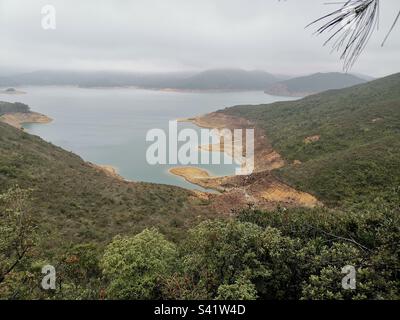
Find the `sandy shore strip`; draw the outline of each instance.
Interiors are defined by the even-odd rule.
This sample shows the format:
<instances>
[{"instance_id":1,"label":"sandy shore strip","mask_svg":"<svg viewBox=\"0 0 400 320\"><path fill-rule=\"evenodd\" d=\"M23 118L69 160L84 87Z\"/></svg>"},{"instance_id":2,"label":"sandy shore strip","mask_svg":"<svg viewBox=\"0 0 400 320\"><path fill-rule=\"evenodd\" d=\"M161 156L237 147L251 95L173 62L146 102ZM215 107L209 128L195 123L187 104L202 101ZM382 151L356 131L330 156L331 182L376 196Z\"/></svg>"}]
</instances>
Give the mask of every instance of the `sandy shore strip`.
<instances>
[{"instance_id":1,"label":"sandy shore strip","mask_svg":"<svg viewBox=\"0 0 400 320\"><path fill-rule=\"evenodd\" d=\"M168 170L169 173L178 176L182 178L186 181L190 183L195 184L202 187L206 189L210 189L218 191L223 191L223 188L220 187L220 180L222 177L211 176L209 172L203 169L197 167L187 166L183 166L181 167L175 167Z\"/></svg>"},{"instance_id":2,"label":"sandy shore strip","mask_svg":"<svg viewBox=\"0 0 400 320\"><path fill-rule=\"evenodd\" d=\"M0 116L0 121L8 124L16 128L21 129L23 124L31 123L35 123L46 124L52 122L53 120L49 117L45 115L39 113L33 112L27 112L25 113L7 113Z\"/></svg>"}]
</instances>

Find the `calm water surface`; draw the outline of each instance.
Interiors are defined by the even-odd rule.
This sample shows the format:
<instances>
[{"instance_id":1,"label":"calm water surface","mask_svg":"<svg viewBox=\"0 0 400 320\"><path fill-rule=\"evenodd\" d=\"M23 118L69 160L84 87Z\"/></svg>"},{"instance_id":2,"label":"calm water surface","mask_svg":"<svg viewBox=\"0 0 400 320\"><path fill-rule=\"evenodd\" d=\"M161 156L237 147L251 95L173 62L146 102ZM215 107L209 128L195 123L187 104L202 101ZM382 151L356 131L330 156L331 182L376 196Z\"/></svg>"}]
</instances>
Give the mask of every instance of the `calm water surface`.
<instances>
[{"instance_id":1,"label":"calm water surface","mask_svg":"<svg viewBox=\"0 0 400 320\"><path fill-rule=\"evenodd\" d=\"M99 164L111 165L117 168L120 175L129 180L169 184L194 189L200 188L168 173L169 165L150 166L146 160L146 151L151 143L145 141L147 130L155 128L163 129L168 133L168 122L175 119L195 116L211 112L223 108L241 104L254 104L269 103L280 100L290 100L291 98L272 97L261 92L190 93L154 91L129 88L97 89L87 89L72 87L26 87L19 89L28 93L24 95L0 95L0 100L14 102L18 101L28 104L33 111L39 112L47 115L55 120L49 124L30 124L25 126L28 132L39 136L52 143L81 156L84 160ZM234 173L235 165L224 165L198 165L215 175L226 175ZM193 128L199 132L199 128L189 123L180 123L179 128Z\"/></svg>"}]
</instances>

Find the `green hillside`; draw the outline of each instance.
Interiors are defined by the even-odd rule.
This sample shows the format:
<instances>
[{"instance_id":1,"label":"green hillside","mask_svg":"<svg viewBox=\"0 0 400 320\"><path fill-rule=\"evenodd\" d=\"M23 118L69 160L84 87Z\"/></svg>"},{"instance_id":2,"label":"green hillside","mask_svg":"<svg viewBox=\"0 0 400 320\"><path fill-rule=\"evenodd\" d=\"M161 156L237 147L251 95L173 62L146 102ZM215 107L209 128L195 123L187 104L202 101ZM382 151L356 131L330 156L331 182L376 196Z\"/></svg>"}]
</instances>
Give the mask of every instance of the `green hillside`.
<instances>
[{"instance_id":1,"label":"green hillside","mask_svg":"<svg viewBox=\"0 0 400 320\"><path fill-rule=\"evenodd\" d=\"M275 149L282 154L289 164L296 160L300 160L302 164L288 166L275 172L277 176L294 186L314 194L328 204L337 205L344 201L357 202L380 196L399 186L400 180L400 73L388 77L346 89L328 91L296 101L254 106L239 106L227 109L222 112L250 119L265 130Z\"/></svg>"},{"instance_id":2,"label":"green hillside","mask_svg":"<svg viewBox=\"0 0 400 320\"><path fill-rule=\"evenodd\" d=\"M189 191L175 187L141 183L130 183L110 177L86 163L80 157L0 122L0 299L233 299L400 299L399 263L400 259L399 170L399 92L400 74L362 86L325 93L294 102L276 103L271 105L234 107L223 111L252 119L265 128L275 147L288 160L289 166L274 173L289 182L316 194L328 204L347 204L341 208L280 208L269 213L250 208L218 219L207 204L198 199ZM56 290L44 290L38 285L43 277L42 267L49 264L56 268ZM353 266L356 271L356 291L342 288L343 266ZM305 143L306 137L319 135L320 139ZM302 165L290 165L294 160L302 160Z\"/></svg>"},{"instance_id":3,"label":"green hillside","mask_svg":"<svg viewBox=\"0 0 400 320\"><path fill-rule=\"evenodd\" d=\"M202 218L210 214L193 196L191 192L177 187L144 183L133 183L117 180L94 168L75 155L44 141L38 137L30 135L0 122L0 195L16 185L23 189L32 189L31 202L29 208L43 236L41 240L46 246L59 249L70 243L80 243L85 241L108 242L115 234L134 234L149 226L156 226L171 238L180 238L182 231Z\"/></svg>"}]
</instances>

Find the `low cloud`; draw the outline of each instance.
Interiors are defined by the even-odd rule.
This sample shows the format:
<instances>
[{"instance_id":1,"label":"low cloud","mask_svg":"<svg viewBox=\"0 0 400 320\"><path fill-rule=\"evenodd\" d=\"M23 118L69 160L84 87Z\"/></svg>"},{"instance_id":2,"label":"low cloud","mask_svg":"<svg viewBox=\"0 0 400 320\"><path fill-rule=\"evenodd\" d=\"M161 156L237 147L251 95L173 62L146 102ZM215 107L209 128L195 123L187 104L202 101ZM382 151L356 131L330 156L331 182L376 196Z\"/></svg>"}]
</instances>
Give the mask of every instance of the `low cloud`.
<instances>
[{"instance_id":1,"label":"low cloud","mask_svg":"<svg viewBox=\"0 0 400 320\"><path fill-rule=\"evenodd\" d=\"M50 69L128 70L133 71L175 71L233 67L249 69L260 69L275 73L302 74L320 71L341 71L342 65L337 54L330 54L330 47L322 47L325 38L312 36L312 29L303 29L309 22L334 9L335 5L325 5L323 0L289 0L285 1L271 0L204 0L200 1L176 0L122 0L118 1L96 0L74 1L57 0L51 1L32 0L23 2L12 0L0 0L0 37L2 44L0 55L0 67L31 70ZM386 46L381 49L380 44L400 7L399 1L388 0L382 3L380 30L373 36L365 52L352 71L380 76L399 71L400 64L399 53L400 46L399 27L395 29ZM43 30L41 26L41 8L46 4L54 5L57 13L57 30Z\"/></svg>"}]
</instances>

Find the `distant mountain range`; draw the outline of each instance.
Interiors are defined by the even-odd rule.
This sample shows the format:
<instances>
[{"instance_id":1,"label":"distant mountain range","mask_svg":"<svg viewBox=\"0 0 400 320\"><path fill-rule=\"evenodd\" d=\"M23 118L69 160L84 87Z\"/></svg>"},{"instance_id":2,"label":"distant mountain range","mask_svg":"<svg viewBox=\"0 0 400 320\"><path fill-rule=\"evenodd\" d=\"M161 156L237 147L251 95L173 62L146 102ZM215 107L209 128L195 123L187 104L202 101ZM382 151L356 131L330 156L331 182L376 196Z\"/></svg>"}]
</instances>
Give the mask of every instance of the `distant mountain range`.
<instances>
[{"instance_id":1,"label":"distant mountain range","mask_svg":"<svg viewBox=\"0 0 400 320\"><path fill-rule=\"evenodd\" d=\"M248 71L237 69L225 69L223 70L210 70L198 73L183 72L171 73L139 73L117 72L77 72L55 71L39 71L11 76L4 77L0 77L0 86L37 85L75 85L83 87L104 87L135 86L144 88L159 89L203 90L263 90L269 85L283 79L263 71Z\"/></svg>"},{"instance_id":2,"label":"distant mountain range","mask_svg":"<svg viewBox=\"0 0 400 320\"><path fill-rule=\"evenodd\" d=\"M333 89L342 89L367 82L369 80L351 74L337 73L317 73L311 75L294 78L287 80L274 83L267 87L264 93L281 96L296 96L301 97Z\"/></svg>"},{"instance_id":3,"label":"distant mountain range","mask_svg":"<svg viewBox=\"0 0 400 320\"><path fill-rule=\"evenodd\" d=\"M0 86L4 87L9 86L38 85L71 85L85 87L112 87L133 86L155 88L160 88L167 87L171 84L175 84L188 77L192 76L194 73L181 72L179 73L144 73L116 72L90 71L86 72L82 71L34 71L36 72L17 74L12 76L0 77Z\"/></svg>"},{"instance_id":4,"label":"distant mountain range","mask_svg":"<svg viewBox=\"0 0 400 320\"><path fill-rule=\"evenodd\" d=\"M176 85L176 88L198 90L264 90L266 86L278 82L279 78L269 73L262 71L250 71L231 69L227 69L223 70L213 70L205 71L182 80L181 82Z\"/></svg>"},{"instance_id":5,"label":"distant mountain range","mask_svg":"<svg viewBox=\"0 0 400 320\"><path fill-rule=\"evenodd\" d=\"M32 85L71 85L83 87L115 87L132 86L149 89L197 90L230 90L234 91L247 90L261 90L273 95L288 96L302 96L327 90L344 88L365 82L371 78L348 74L334 73L322 73L290 79L288 76L276 75L263 71L250 71L238 69L220 69L218 70L210 70L197 73L191 72L159 73L104 72L62 71L40 71L0 77L0 87Z\"/></svg>"}]
</instances>

